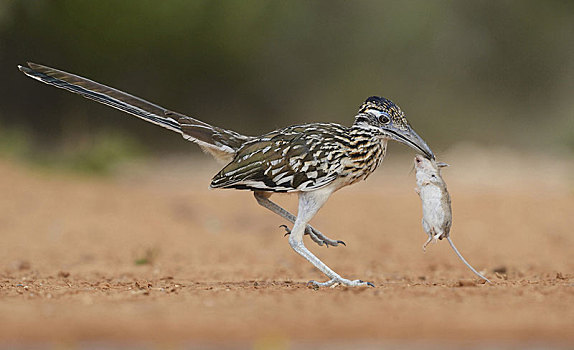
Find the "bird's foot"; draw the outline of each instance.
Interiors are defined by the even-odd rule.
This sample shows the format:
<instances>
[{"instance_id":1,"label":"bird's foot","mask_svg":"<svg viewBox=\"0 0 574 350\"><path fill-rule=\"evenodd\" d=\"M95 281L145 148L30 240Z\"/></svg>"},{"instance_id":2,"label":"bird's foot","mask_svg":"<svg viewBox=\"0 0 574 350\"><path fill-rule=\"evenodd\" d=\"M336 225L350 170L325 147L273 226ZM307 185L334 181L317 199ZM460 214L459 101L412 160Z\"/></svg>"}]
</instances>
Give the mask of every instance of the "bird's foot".
<instances>
[{"instance_id":1,"label":"bird's foot","mask_svg":"<svg viewBox=\"0 0 574 350\"><path fill-rule=\"evenodd\" d=\"M339 277L337 277L325 282L319 282L312 280L306 284L318 287L326 287L340 285L351 286L349 287L365 286L376 287L373 283L360 280L350 280Z\"/></svg>"},{"instance_id":2,"label":"bird's foot","mask_svg":"<svg viewBox=\"0 0 574 350\"><path fill-rule=\"evenodd\" d=\"M325 245L327 246L325 247L334 246L339 246L339 244L346 246L345 242L341 240L335 240L331 239L324 235L319 231L311 226L312 225L307 225L305 232L305 234L308 234L312 240L320 246Z\"/></svg>"},{"instance_id":3,"label":"bird's foot","mask_svg":"<svg viewBox=\"0 0 574 350\"><path fill-rule=\"evenodd\" d=\"M320 232L309 225L306 225L305 235L309 235L312 240L320 246L326 245L326 247L333 246L337 246L340 244L346 246L345 242L341 240L334 240L327 237ZM289 235L292 231L285 225L281 225L278 227L282 227L286 230L285 236Z\"/></svg>"}]
</instances>

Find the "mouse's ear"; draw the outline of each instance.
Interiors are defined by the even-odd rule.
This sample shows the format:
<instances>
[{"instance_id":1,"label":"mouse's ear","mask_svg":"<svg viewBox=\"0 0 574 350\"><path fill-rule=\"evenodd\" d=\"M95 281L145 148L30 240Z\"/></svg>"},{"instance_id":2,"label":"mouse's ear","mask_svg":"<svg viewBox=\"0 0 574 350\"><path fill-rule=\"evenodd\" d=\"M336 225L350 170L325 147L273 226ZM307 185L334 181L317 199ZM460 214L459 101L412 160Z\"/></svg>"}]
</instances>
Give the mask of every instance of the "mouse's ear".
<instances>
[{"instance_id":1,"label":"mouse's ear","mask_svg":"<svg viewBox=\"0 0 574 350\"><path fill-rule=\"evenodd\" d=\"M449 164L442 162L437 162L437 165L439 168L451 166Z\"/></svg>"}]
</instances>

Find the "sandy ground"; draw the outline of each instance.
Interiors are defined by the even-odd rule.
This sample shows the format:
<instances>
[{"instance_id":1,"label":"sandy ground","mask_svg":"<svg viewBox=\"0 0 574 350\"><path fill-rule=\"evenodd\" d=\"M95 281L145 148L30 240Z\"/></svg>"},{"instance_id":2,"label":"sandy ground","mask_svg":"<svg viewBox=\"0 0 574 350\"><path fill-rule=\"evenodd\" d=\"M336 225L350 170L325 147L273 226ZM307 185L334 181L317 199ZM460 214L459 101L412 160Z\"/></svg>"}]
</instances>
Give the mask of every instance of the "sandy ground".
<instances>
[{"instance_id":1,"label":"sandy ground","mask_svg":"<svg viewBox=\"0 0 574 350\"><path fill-rule=\"evenodd\" d=\"M494 281L493 285L481 284L458 260L444 241L430 246L424 254L421 247L426 238L420 224L421 209L410 168L411 155L392 156L368 181L337 192L312 222L329 237L344 240L348 247L319 247L306 238L307 246L338 273L348 278L372 281L377 288L312 288L305 285L309 279L324 280L324 276L291 250L280 226L285 221L257 205L249 192L206 189L218 166L205 158L165 161L127 167L111 178L97 178L43 171L0 160L0 349L37 344L60 344L62 348L118 348L217 348L252 347L257 349L324 348L333 349L390 344L390 348L459 348L463 345L493 348L568 348L574 345L574 182L572 160L520 157L508 152L472 154L463 149L442 158L456 165L443 172L453 198L453 239L468 261ZM295 210L296 196L275 198L291 210Z\"/></svg>"}]
</instances>

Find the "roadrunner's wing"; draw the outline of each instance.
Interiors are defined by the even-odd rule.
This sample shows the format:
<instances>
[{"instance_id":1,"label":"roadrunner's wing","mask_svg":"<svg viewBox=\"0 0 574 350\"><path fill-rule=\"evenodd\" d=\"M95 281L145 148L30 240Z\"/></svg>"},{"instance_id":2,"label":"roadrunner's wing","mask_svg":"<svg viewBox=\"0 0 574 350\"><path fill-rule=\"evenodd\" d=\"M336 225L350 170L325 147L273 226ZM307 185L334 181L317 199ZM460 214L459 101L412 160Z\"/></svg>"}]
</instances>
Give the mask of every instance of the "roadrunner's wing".
<instances>
[{"instance_id":1,"label":"roadrunner's wing","mask_svg":"<svg viewBox=\"0 0 574 350\"><path fill-rule=\"evenodd\" d=\"M285 128L262 136L247 143L238 150L233 160L212 179L211 188L230 188L280 192L307 191L315 190L326 186L336 179L344 168L342 160L345 156L345 149L344 140L333 135L343 135L347 128L336 124L322 124L318 123Z\"/></svg>"}]
</instances>

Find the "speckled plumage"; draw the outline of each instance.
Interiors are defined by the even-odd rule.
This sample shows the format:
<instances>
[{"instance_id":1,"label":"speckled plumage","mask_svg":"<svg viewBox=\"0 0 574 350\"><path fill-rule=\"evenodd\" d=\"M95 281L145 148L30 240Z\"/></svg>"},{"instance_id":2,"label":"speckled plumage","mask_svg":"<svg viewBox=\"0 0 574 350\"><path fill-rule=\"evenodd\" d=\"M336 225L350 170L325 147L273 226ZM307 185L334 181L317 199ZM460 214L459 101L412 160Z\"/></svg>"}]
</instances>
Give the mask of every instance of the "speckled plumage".
<instances>
[{"instance_id":1,"label":"speckled plumage","mask_svg":"<svg viewBox=\"0 0 574 350\"><path fill-rule=\"evenodd\" d=\"M230 130L214 126L189 116L180 114L121 91L82 77L52 68L28 62L28 66L19 66L20 70L28 76L42 82L80 95L120 110L180 134L187 140L192 141L226 165L212 180L211 187L252 190L259 204L293 223L293 227L289 232L289 245L300 255L329 277L329 281L315 285L326 286L338 283L350 286L373 285L359 280L347 280L338 275L309 251L303 244L303 235L308 234L318 245L337 246L343 241L330 239L308 224L312 218L333 193L341 188L367 178L379 165L385 155L388 140L395 140L406 144L420 151L430 158L435 158L427 144L411 128L399 107L389 100L375 96L369 97L360 107L353 125L349 127L336 124L318 123L290 126L259 136L246 136ZM276 192L295 192L299 194L299 204L297 217L270 200L269 196Z\"/></svg>"},{"instance_id":2,"label":"speckled plumage","mask_svg":"<svg viewBox=\"0 0 574 350\"><path fill-rule=\"evenodd\" d=\"M322 188L339 178L346 178L342 185L348 185L367 178L379 165L385 153L386 141L369 129L356 125L349 127L336 124L315 123L304 125L292 126L263 135L247 142L239 148L233 160L214 177L211 184L211 188L231 188L278 192L310 191Z\"/></svg>"}]
</instances>

